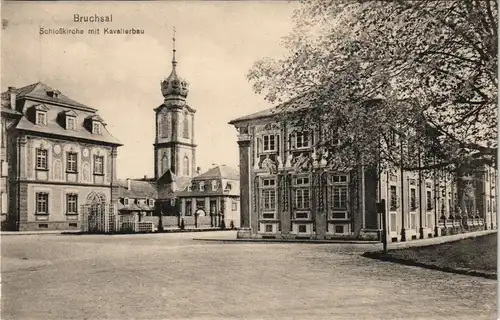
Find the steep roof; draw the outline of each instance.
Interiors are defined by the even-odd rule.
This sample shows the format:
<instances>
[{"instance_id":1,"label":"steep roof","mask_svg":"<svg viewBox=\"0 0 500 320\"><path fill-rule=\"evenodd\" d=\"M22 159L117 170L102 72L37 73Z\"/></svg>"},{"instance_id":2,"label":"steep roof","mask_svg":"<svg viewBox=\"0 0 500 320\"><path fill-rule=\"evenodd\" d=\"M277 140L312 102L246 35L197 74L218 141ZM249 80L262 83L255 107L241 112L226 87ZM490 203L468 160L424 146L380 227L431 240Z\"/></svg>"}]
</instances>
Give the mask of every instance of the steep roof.
<instances>
[{"instance_id":1,"label":"steep roof","mask_svg":"<svg viewBox=\"0 0 500 320\"><path fill-rule=\"evenodd\" d=\"M61 104L75 107L85 109L89 111L97 111L97 110L74 100L59 92L56 97L47 96L47 92L51 92L58 91L41 82L37 82L23 87L14 89L14 91L17 95L17 98L31 98L48 102L56 104ZM2 95L8 94L8 92L3 92Z\"/></svg>"},{"instance_id":2,"label":"steep roof","mask_svg":"<svg viewBox=\"0 0 500 320\"><path fill-rule=\"evenodd\" d=\"M31 121L26 116L22 117L16 126L16 129L34 132L38 133L56 135L71 138L76 138L99 142L102 142L118 146L122 145L107 129L104 122L102 127L101 134L92 134L83 124L86 119L90 117L97 117L96 120L102 120L96 113L97 110L75 101L56 90L41 82L38 82L33 84L12 90L17 94L16 100L20 100L24 99L41 102L37 107L47 109L51 116L47 118L47 125L37 125ZM10 105L10 91L1 92L1 103L2 107L1 111L5 113L22 115L21 109L17 110ZM74 130L68 130L59 123L57 119L59 114L69 113L75 116L78 124ZM57 93L53 96L48 96L50 92Z\"/></svg>"},{"instance_id":3,"label":"steep roof","mask_svg":"<svg viewBox=\"0 0 500 320\"><path fill-rule=\"evenodd\" d=\"M225 165L219 165L215 167L200 175L193 178L193 180L197 180L218 179L222 179L239 180L239 172L235 169L229 166Z\"/></svg>"},{"instance_id":4,"label":"steep roof","mask_svg":"<svg viewBox=\"0 0 500 320\"><path fill-rule=\"evenodd\" d=\"M127 180L120 179L118 180L119 190L119 197L126 198L138 198L157 199L157 192L155 183L150 181L142 181L134 180L130 179L130 189L128 189L128 184Z\"/></svg>"}]
</instances>

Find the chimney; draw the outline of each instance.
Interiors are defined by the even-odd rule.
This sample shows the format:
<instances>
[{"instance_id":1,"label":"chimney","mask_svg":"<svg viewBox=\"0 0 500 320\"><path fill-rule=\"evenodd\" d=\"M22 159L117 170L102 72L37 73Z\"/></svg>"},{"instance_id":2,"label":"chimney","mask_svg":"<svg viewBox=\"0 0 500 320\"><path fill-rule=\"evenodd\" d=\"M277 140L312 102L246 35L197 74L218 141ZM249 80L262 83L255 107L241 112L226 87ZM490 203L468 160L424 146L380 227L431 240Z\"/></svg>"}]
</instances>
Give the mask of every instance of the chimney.
<instances>
[{"instance_id":1,"label":"chimney","mask_svg":"<svg viewBox=\"0 0 500 320\"><path fill-rule=\"evenodd\" d=\"M127 178L127 190L131 190L131 179L129 178Z\"/></svg>"},{"instance_id":2,"label":"chimney","mask_svg":"<svg viewBox=\"0 0 500 320\"><path fill-rule=\"evenodd\" d=\"M197 167L196 172L197 175L200 175L201 169L201 167Z\"/></svg>"},{"instance_id":3,"label":"chimney","mask_svg":"<svg viewBox=\"0 0 500 320\"><path fill-rule=\"evenodd\" d=\"M7 88L9 89L8 90L10 99L10 108L15 110L16 109L16 105L17 93L15 92L16 88L11 86Z\"/></svg>"}]
</instances>

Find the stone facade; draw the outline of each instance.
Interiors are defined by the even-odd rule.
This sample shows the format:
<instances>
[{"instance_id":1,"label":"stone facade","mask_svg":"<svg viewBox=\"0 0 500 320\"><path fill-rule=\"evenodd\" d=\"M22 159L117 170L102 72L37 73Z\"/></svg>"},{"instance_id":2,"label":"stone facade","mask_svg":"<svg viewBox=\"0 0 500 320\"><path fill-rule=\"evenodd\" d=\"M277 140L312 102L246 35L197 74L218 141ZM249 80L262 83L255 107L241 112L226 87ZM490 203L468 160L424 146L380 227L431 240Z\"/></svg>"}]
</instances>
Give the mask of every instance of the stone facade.
<instances>
[{"instance_id":1,"label":"stone facade","mask_svg":"<svg viewBox=\"0 0 500 320\"><path fill-rule=\"evenodd\" d=\"M107 131L103 120L97 115L96 110L74 101L42 83L38 83L18 89L12 88L2 94L2 109L16 112L20 114L8 129L5 135L7 144L5 150L8 167L8 186L5 190L9 195L8 213L5 226L12 230L59 230L79 228L79 220L80 206L98 201L113 203L117 201L116 167L117 149L121 144Z\"/></svg>"},{"instance_id":2,"label":"stone facade","mask_svg":"<svg viewBox=\"0 0 500 320\"><path fill-rule=\"evenodd\" d=\"M479 162L475 163L475 170L427 178L416 172L404 172L395 167L382 172L379 180L374 169L361 167L329 169L327 158L322 156L316 147L319 137L317 131L303 131L281 121L269 110L231 121L238 131L240 163L241 213L241 227L237 237L268 238L296 238L319 239L350 238L378 240L382 233L382 217L377 206L384 198L389 241L402 241L437 236L447 229L442 216L456 220L458 215L476 218L475 222L468 221L469 225L479 228L496 228L496 170ZM457 215L456 210L463 213Z\"/></svg>"}]
</instances>

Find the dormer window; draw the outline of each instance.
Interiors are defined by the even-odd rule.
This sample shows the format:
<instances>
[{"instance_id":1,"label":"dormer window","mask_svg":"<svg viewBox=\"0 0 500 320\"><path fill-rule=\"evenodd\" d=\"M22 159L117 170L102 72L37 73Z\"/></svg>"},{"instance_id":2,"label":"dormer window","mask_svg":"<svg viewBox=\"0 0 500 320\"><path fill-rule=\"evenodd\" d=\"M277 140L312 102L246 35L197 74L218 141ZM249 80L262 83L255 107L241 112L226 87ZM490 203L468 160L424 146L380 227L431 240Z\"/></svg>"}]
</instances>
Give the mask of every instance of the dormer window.
<instances>
[{"instance_id":1,"label":"dormer window","mask_svg":"<svg viewBox=\"0 0 500 320\"><path fill-rule=\"evenodd\" d=\"M150 206L154 206L154 200L153 199L149 199L148 201L148 205Z\"/></svg>"},{"instance_id":2,"label":"dormer window","mask_svg":"<svg viewBox=\"0 0 500 320\"><path fill-rule=\"evenodd\" d=\"M49 90L51 91L47 91L47 95L50 97L54 98L58 98L59 94L60 96L60 91L56 90Z\"/></svg>"},{"instance_id":3,"label":"dormer window","mask_svg":"<svg viewBox=\"0 0 500 320\"><path fill-rule=\"evenodd\" d=\"M204 190L205 192L205 186L204 182L200 182L199 186L199 190L203 192Z\"/></svg>"},{"instance_id":4,"label":"dormer window","mask_svg":"<svg viewBox=\"0 0 500 320\"><path fill-rule=\"evenodd\" d=\"M187 191L190 192L192 191L192 185L190 185L187 187Z\"/></svg>"},{"instance_id":5,"label":"dormer window","mask_svg":"<svg viewBox=\"0 0 500 320\"><path fill-rule=\"evenodd\" d=\"M125 206L128 206L129 204L129 199L128 198L124 198L123 202Z\"/></svg>"},{"instance_id":6,"label":"dormer window","mask_svg":"<svg viewBox=\"0 0 500 320\"><path fill-rule=\"evenodd\" d=\"M37 111L36 114L36 124L39 125L47 125L47 115L46 111Z\"/></svg>"},{"instance_id":7,"label":"dormer window","mask_svg":"<svg viewBox=\"0 0 500 320\"><path fill-rule=\"evenodd\" d=\"M75 130L76 128L76 121L75 117L68 116L66 119L66 129L69 130Z\"/></svg>"},{"instance_id":8,"label":"dormer window","mask_svg":"<svg viewBox=\"0 0 500 320\"><path fill-rule=\"evenodd\" d=\"M92 126L92 133L95 134L100 134L98 135L102 134L101 127L101 123L96 121L93 121Z\"/></svg>"},{"instance_id":9,"label":"dormer window","mask_svg":"<svg viewBox=\"0 0 500 320\"><path fill-rule=\"evenodd\" d=\"M218 182L215 180L213 180L212 183L212 191L217 191L218 187Z\"/></svg>"}]
</instances>

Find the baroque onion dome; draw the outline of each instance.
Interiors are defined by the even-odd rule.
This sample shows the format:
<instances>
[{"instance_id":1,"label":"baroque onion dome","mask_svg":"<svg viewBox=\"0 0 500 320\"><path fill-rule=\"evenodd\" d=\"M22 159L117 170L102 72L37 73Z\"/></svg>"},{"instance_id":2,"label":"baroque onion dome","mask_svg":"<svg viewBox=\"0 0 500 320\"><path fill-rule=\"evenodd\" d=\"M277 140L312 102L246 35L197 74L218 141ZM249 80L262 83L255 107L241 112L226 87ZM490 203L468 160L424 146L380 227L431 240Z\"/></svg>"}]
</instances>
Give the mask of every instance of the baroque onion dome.
<instances>
[{"instance_id":1,"label":"baroque onion dome","mask_svg":"<svg viewBox=\"0 0 500 320\"><path fill-rule=\"evenodd\" d=\"M174 28L173 46L173 50L172 69L171 74L165 79L161 83L161 88L163 96L166 98L173 96L177 96L179 97L186 98L189 91L189 87L187 82L183 79L177 75L176 69L177 63L175 55L176 51L175 46L175 30Z\"/></svg>"}]
</instances>

